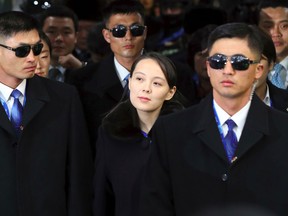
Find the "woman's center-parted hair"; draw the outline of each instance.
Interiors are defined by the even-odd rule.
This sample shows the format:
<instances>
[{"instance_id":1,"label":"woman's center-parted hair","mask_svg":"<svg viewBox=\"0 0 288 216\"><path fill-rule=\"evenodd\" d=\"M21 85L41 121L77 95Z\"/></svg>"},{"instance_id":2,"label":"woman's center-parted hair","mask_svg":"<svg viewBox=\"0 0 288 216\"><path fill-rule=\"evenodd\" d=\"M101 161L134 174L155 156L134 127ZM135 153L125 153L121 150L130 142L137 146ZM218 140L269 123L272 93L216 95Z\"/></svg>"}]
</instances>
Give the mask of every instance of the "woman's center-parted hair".
<instances>
[{"instance_id":1,"label":"woman's center-parted hair","mask_svg":"<svg viewBox=\"0 0 288 216\"><path fill-rule=\"evenodd\" d=\"M147 59L151 59L158 63L166 79L170 89L177 85L177 78L176 69L174 63L167 57L160 54L156 52L149 52L142 55L133 62L131 69L131 77L138 63L142 60Z\"/></svg>"}]
</instances>

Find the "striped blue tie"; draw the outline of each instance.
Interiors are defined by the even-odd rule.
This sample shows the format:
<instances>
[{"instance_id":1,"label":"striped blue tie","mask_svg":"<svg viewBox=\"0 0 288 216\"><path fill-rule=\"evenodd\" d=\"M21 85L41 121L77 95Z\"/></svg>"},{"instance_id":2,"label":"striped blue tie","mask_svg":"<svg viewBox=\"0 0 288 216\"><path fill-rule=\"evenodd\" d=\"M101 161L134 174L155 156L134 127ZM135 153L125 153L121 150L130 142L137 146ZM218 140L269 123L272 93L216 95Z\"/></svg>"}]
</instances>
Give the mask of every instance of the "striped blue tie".
<instances>
[{"instance_id":1,"label":"striped blue tie","mask_svg":"<svg viewBox=\"0 0 288 216\"><path fill-rule=\"evenodd\" d=\"M274 68L275 71L271 78L271 80L272 84L273 84L279 88L286 89L285 85L286 77L285 71L283 66L279 63L275 65Z\"/></svg>"},{"instance_id":2,"label":"striped blue tie","mask_svg":"<svg viewBox=\"0 0 288 216\"><path fill-rule=\"evenodd\" d=\"M226 122L226 123L228 127L228 132L224 138L226 149L227 156L229 161L231 162L233 158L234 154L235 151L238 143L236 134L235 133L233 130L233 129L236 125L234 121L232 119L228 119Z\"/></svg>"},{"instance_id":3,"label":"striped blue tie","mask_svg":"<svg viewBox=\"0 0 288 216\"><path fill-rule=\"evenodd\" d=\"M18 135L20 131L20 129L22 118L23 107L19 100L19 97L23 94L18 90L16 89L12 91L11 95L14 99L14 100L11 111L11 121L17 133Z\"/></svg>"},{"instance_id":4,"label":"striped blue tie","mask_svg":"<svg viewBox=\"0 0 288 216\"><path fill-rule=\"evenodd\" d=\"M129 80L130 74L128 74L124 79L126 83L125 82L123 97L128 98L130 93L129 88Z\"/></svg>"}]
</instances>

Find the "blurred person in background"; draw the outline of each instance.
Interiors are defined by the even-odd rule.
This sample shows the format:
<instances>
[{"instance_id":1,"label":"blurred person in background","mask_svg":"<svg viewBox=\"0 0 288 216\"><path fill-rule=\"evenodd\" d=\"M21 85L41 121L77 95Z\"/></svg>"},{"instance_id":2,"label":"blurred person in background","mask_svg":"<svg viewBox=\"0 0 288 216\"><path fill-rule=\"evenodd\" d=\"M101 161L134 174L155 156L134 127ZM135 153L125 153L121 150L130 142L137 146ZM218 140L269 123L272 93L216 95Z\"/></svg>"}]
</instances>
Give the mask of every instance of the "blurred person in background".
<instances>
[{"instance_id":1,"label":"blurred person in background","mask_svg":"<svg viewBox=\"0 0 288 216\"><path fill-rule=\"evenodd\" d=\"M257 21L258 26L269 34L273 40L276 51L276 62L275 66L268 75L269 80L275 85L280 88L287 90L288 82L288 0L261 0L258 6L258 23Z\"/></svg>"},{"instance_id":2,"label":"blurred person in background","mask_svg":"<svg viewBox=\"0 0 288 216\"><path fill-rule=\"evenodd\" d=\"M50 66L51 61L52 49L51 43L49 38L44 32L40 30L39 33L40 38L43 45L43 47L41 52L39 55L39 60L36 67L35 74L36 74L43 77L47 77Z\"/></svg>"},{"instance_id":3,"label":"blurred person in background","mask_svg":"<svg viewBox=\"0 0 288 216\"><path fill-rule=\"evenodd\" d=\"M70 77L71 71L82 67L86 65L86 62L82 62L78 57L75 49L77 41L78 27L78 17L76 13L71 9L64 5L53 5L39 14L39 20L40 26L50 39L52 46L51 66L48 74L48 78L62 82L70 83Z\"/></svg>"},{"instance_id":4,"label":"blurred person in background","mask_svg":"<svg viewBox=\"0 0 288 216\"><path fill-rule=\"evenodd\" d=\"M83 62L87 62L91 61L91 54L88 48L87 40L89 32L91 31L95 25L101 21L99 20L97 20L94 16L96 15L92 14L89 14L77 13L79 18L78 25L77 41L76 43L75 52L76 52L79 59L80 60ZM94 43L98 43L97 39L96 41L95 39Z\"/></svg>"},{"instance_id":5,"label":"blurred person in background","mask_svg":"<svg viewBox=\"0 0 288 216\"><path fill-rule=\"evenodd\" d=\"M92 27L87 36L87 49L89 52L91 56L90 60L88 61L86 66L81 68L77 70L72 71L72 75L70 75L74 78L71 78L69 83L73 85L78 89L79 93L83 96L85 96L85 94L83 94L84 90L84 84L90 81L94 75L94 74L97 70L97 65L104 59L108 56L113 54L111 50L110 45L104 38L102 34L103 29L105 28L105 22L101 22Z\"/></svg>"},{"instance_id":6,"label":"blurred person in background","mask_svg":"<svg viewBox=\"0 0 288 216\"><path fill-rule=\"evenodd\" d=\"M158 30L153 36L152 43L148 40L146 44L147 50L153 50L176 60L183 60L183 51L185 47L186 42L186 38L185 31L183 25L185 11L188 6L188 1L182 0L159 0L160 15L159 20L160 18L160 22L158 25Z\"/></svg>"},{"instance_id":7,"label":"blurred person in background","mask_svg":"<svg viewBox=\"0 0 288 216\"><path fill-rule=\"evenodd\" d=\"M87 38L87 42L86 40L87 46L87 50L90 52L91 56L90 61L93 62L99 62L105 57L112 52L109 44L104 38L102 34L102 30L105 28L105 24L102 22L100 22L93 26L88 33Z\"/></svg>"},{"instance_id":8,"label":"blurred person in background","mask_svg":"<svg viewBox=\"0 0 288 216\"><path fill-rule=\"evenodd\" d=\"M187 47L187 61L191 68L191 76L195 84L196 90L196 96L197 102L200 102L205 96L211 92L212 86L207 71L206 61L208 56L207 49L207 45L209 34L218 26L215 24L210 24L198 29L193 33L189 39Z\"/></svg>"},{"instance_id":9,"label":"blurred person in background","mask_svg":"<svg viewBox=\"0 0 288 216\"><path fill-rule=\"evenodd\" d=\"M263 75L258 79L255 91L255 92L261 100L262 99L265 104L269 106L284 112L288 114L288 93L286 90L279 88L271 83L268 77L269 72L272 70L276 62L276 50L272 39L269 34L256 26L253 27L257 29L258 29L262 40L263 46L263 50L261 59L260 63L263 64Z\"/></svg>"}]
</instances>

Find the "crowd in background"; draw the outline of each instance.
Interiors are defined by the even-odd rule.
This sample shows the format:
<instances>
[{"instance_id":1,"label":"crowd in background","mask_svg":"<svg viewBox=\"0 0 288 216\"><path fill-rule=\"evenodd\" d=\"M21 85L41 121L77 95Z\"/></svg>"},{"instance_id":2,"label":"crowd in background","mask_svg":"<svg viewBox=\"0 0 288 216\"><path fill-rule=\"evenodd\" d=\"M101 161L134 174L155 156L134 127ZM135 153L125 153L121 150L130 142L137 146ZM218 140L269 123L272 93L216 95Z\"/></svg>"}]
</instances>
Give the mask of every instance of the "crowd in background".
<instances>
[{"instance_id":1,"label":"crowd in background","mask_svg":"<svg viewBox=\"0 0 288 216\"><path fill-rule=\"evenodd\" d=\"M98 0L92 3L91 0L13 0L0 0L0 13L8 11L21 11L36 18L41 30L39 35L42 48L38 54L34 45L28 48L40 57L34 73L56 89L63 91L63 95L51 90L53 97L65 102L64 93L71 87L71 95L77 89L76 103L71 108L74 114L78 112L81 120L77 118L70 126L68 120L62 133L77 133L78 127L75 122L79 121L83 126L83 132L75 137L81 141L81 136L88 135L83 140L89 145L83 154L91 151L91 155L84 160L90 169L94 161L94 168L84 173L89 178L94 173L93 183L94 187L86 200L90 199L93 191L93 210L95 216L126 215L136 216L140 208L142 216L163 215L168 212L186 216L191 212L195 213L214 201L211 197L240 195L234 202L249 200L249 203L260 203L278 213L285 215L286 193L281 193L281 187L272 179L274 190L266 190L276 197L273 201L262 189L269 186L268 180L258 184L253 180L280 174L281 169L271 168L270 163L279 164L279 160L271 157L268 162L264 158L269 152L276 153L270 144L275 142L283 156L281 162L286 163L285 133L283 128L279 128L269 117L276 119L283 124L288 123L285 116L288 110L288 7L285 1L277 0L281 6L274 7L273 0L263 0L262 4L257 0L142 0L117 4L123 0ZM224 144L224 135L230 133L230 126L224 122L225 117L236 121L236 139L241 143L236 156L227 159L223 149L216 146L214 140L220 143L219 131ZM218 81L222 73L237 77L232 81L239 84L239 88L232 94L223 91ZM70 164L77 153L78 143L72 145ZM187 178L196 182L191 187L183 177L188 173ZM137 100L140 96L141 101L153 101L152 105L146 106ZM267 174L257 162L262 161L268 168ZM245 179L255 186L255 193L246 184ZM185 146L186 140L193 140L194 146ZM179 127L182 133L180 138L174 133ZM77 167L75 172L69 175L75 177L81 168ZM199 211L200 215L213 216L208 212ZM279 140L274 137L277 133L284 134ZM225 85L229 86L233 82L227 78ZM255 169L260 170L261 176L253 173ZM273 108L268 112L263 104ZM174 144L181 140L180 149ZM248 181L245 175L246 170L250 173ZM17 49L12 50L18 58ZM142 183L147 191L142 192ZM8 50L10 46L0 45ZM85 188L86 194L91 182ZM157 206L149 201L154 199ZM217 125L212 120L215 115ZM239 101L230 99L236 96ZM286 174L280 176L287 180ZM158 144L150 147L151 142ZM263 148L259 147L259 143L264 144ZM203 183L201 192L198 187ZM69 110L69 104L63 107ZM248 129L244 126L247 120ZM140 91L146 92L139 96ZM204 142L209 148L203 147ZM202 119L196 125L197 119ZM73 128L67 132L69 126ZM223 212L221 208L216 211Z\"/></svg>"}]
</instances>

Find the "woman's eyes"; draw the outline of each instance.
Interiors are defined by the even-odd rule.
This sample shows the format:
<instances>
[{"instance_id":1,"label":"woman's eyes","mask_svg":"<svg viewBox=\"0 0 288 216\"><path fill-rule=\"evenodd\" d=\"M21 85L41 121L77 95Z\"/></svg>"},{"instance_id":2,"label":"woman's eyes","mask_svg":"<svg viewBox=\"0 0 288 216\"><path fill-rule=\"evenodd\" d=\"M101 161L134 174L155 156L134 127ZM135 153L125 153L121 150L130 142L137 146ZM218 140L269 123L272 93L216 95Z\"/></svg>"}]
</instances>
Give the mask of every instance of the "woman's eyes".
<instances>
[{"instance_id":1,"label":"woman's eyes","mask_svg":"<svg viewBox=\"0 0 288 216\"><path fill-rule=\"evenodd\" d=\"M140 81L144 79L143 78L137 77L136 76L136 80Z\"/></svg>"},{"instance_id":2,"label":"woman's eyes","mask_svg":"<svg viewBox=\"0 0 288 216\"><path fill-rule=\"evenodd\" d=\"M160 82L155 81L154 80L153 85L158 86L162 86L162 83ZM144 78L140 77L135 77L136 80L139 81L143 82L144 80Z\"/></svg>"}]
</instances>

